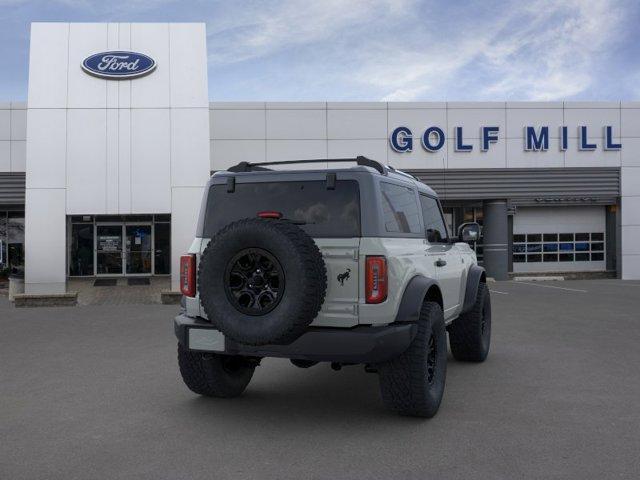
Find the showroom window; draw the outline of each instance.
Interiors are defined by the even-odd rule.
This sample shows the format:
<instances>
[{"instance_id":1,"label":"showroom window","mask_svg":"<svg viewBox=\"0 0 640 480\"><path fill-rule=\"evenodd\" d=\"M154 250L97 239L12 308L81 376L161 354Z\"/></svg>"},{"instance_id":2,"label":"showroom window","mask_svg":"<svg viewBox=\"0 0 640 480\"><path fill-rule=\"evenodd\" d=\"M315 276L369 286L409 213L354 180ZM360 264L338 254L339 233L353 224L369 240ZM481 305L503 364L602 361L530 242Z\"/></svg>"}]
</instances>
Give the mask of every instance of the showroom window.
<instances>
[{"instance_id":1,"label":"showroom window","mask_svg":"<svg viewBox=\"0 0 640 480\"><path fill-rule=\"evenodd\" d=\"M0 211L0 273L18 273L24 271L24 212L18 211Z\"/></svg>"},{"instance_id":2,"label":"showroom window","mask_svg":"<svg viewBox=\"0 0 640 480\"><path fill-rule=\"evenodd\" d=\"M580 233L537 233L513 234L513 263L572 262L605 261L605 234L601 232L582 232Z\"/></svg>"},{"instance_id":3,"label":"showroom window","mask_svg":"<svg viewBox=\"0 0 640 480\"><path fill-rule=\"evenodd\" d=\"M141 275L167 275L171 273L171 216L167 214L158 214L154 215L104 215L100 216L84 215L70 216L68 235L68 271L70 277Z\"/></svg>"}]
</instances>

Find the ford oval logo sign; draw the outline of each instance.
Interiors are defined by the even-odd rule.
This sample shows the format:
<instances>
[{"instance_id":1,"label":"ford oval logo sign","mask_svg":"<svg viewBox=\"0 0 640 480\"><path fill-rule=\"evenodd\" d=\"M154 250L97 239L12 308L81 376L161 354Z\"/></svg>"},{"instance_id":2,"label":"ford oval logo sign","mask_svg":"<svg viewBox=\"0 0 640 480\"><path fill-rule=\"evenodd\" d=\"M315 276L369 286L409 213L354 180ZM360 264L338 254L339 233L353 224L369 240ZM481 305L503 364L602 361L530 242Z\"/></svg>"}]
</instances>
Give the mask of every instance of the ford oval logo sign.
<instances>
[{"instance_id":1,"label":"ford oval logo sign","mask_svg":"<svg viewBox=\"0 0 640 480\"><path fill-rule=\"evenodd\" d=\"M156 67L156 62L150 57L140 53L124 51L110 51L95 54L88 57L82 62L82 68L86 73L100 78L111 79L130 79L140 77L151 73Z\"/></svg>"}]
</instances>

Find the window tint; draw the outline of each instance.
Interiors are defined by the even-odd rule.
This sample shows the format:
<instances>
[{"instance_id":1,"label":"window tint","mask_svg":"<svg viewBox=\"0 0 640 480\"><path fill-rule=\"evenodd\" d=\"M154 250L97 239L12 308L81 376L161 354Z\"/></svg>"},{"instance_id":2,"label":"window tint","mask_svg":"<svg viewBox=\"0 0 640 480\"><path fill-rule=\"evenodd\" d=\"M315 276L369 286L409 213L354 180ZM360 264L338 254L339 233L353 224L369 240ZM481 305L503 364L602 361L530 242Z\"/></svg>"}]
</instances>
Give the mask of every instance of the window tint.
<instances>
[{"instance_id":1,"label":"window tint","mask_svg":"<svg viewBox=\"0 0 640 480\"><path fill-rule=\"evenodd\" d=\"M328 190L326 181L316 181L265 183L236 183L234 192L228 192L226 185L212 185L208 196L204 230L205 236L210 238L223 227L234 221L245 218L256 218L259 212L266 211L280 212L284 218L301 223L300 227L313 237L360 237L360 204L358 182L351 180L338 180L334 189Z\"/></svg>"},{"instance_id":2,"label":"window tint","mask_svg":"<svg viewBox=\"0 0 640 480\"><path fill-rule=\"evenodd\" d=\"M448 236L438 203L435 199L424 195L420 195L420 200L422 208L427 240L432 243L443 242L447 241Z\"/></svg>"},{"instance_id":3,"label":"window tint","mask_svg":"<svg viewBox=\"0 0 640 480\"><path fill-rule=\"evenodd\" d=\"M421 233L419 214L419 210L415 196L415 191L408 187L382 182L381 181L382 204L383 215L386 232L409 233Z\"/></svg>"}]
</instances>

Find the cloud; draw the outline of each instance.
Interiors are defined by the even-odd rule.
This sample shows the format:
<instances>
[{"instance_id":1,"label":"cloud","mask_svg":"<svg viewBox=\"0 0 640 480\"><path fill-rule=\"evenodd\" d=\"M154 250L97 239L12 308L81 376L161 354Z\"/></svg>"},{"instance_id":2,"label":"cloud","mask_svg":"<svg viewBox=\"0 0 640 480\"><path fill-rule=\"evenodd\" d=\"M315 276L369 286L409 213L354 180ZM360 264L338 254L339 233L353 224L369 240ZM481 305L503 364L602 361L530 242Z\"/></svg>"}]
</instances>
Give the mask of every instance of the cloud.
<instances>
[{"instance_id":1,"label":"cloud","mask_svg":"<svg viewBox=\"0 0 640 480\"><path fill-rule=\"evenodd\" d=\"M322 75L325 85L340 85L347 91L368 92L372 99L388 100L445 99L502 99L553 100L578 96L593 86L597 67L622 30L625 8L621 2L614 0L566 0L562 2L544 0L468 3L462 6L456 2L397 0L364 0L310 2L288 1L240 9L232 15L221 15L208 22L210 67L216 68L251 61L261 61L291 51L285 66L292 71L302 72L317 87L314 75Z\"/></svg>"},{"instance_id":2,"label":"cloud","mask_svg":"<svg viewBox=\"0 0 640 480\"><path fill-rule=\"evenodd\" d=\"M442 52L421 61L416 50L404 51L404 57L411 56L413 60L405 70L396 65L393 76L383 70L376 75L373 68L368 69L376 86L389 90L382 98L386 100L412 100L433 94L439 99L443 98L442 93L457 95L450 85L458 85L458 91L464 96L471 92L474 99L501 99L554 100L575 96L587 90L593 83L596 65L616 38L622 19L623 11L610 0L597 0L586 2L576 0L560 2L541 0L527 3L525 8L506 8L492 21L484 22L481 30L471 24L463 25L458 36L443 40L429 38L429 52Z\"/></svg>"},{"instance_id":3,"label":"cloud","mask_svg":"<svg viewBox=\"0 0 640 480\"><path fill-rule=\"evenodd\" d=\"M207 25L210 47L209 60L212 65L235 63L265 56L284 49L294 48L301 45L308 45L337 40L339 36L350 29L365 26L380 18L397 16L411 2L407 0L326 0L319 2L312 2L296 0L286 0L280 2L258 3L234 11L233 15L215 16Z\"/></svg>"},{"instance_id":4,"label":"cloud","mask_svg":"<svg viewBox=\"0 0 640 480\"><path fill-rule=\"evenodd\" d=\"M594 80L595 66L609 45L615 42L622 19L622 11L609 0L584 2L576 0L559 4L545 0L531 3L521 27L502 38L496 38L487 52L483 54L495 79L482 92L487 96L502 94L508 97L514 95L523 96L533 100L553 100L574 96L589 88Z\"/></svg>"}]
</instances>

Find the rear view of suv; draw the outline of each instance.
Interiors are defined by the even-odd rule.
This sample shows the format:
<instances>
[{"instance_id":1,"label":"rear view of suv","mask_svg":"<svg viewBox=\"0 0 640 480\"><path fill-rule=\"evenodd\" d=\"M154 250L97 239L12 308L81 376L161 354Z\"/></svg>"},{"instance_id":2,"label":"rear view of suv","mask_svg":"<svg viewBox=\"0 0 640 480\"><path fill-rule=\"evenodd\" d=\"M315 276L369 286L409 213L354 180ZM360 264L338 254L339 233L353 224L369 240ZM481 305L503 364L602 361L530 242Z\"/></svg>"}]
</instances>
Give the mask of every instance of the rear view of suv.
<instances>
[{"instance_id":1,"label":"rear view of suv","mask_svg":"<svg viewBox=\"0 0 640 480\"><path fill-rule=\"evenodd\" d=\"M261 360L266 357L288 357L295 366L307 368L319 362L330 362L337 369L344 365L364 364L367 371L378 373L383 403L401 414L430 417L437 412L444 390L447 356L447 330L452 353L459 360L481 362L486 358L490 346L491 308L485 273L467 242L478 240L480 232L478 224L462 224L456 238L449 236L436 193L412 176L363 157L352 159L332 159L328 162L356 164L348 168L295 170L297 163L326 164L327 160L254 164L242 163L212 176L204 194L196 236L187 255L180 260L183 312L174 320L180 370L187 387L198 394L230 398L242 394ZM285 170L271 170L266 167L284 164Z\"/></svg>"}]
</instances>

